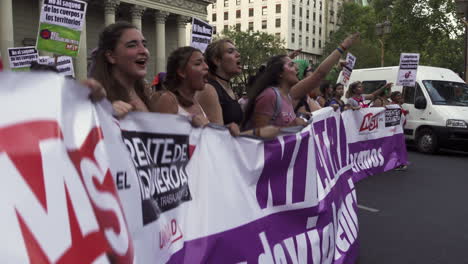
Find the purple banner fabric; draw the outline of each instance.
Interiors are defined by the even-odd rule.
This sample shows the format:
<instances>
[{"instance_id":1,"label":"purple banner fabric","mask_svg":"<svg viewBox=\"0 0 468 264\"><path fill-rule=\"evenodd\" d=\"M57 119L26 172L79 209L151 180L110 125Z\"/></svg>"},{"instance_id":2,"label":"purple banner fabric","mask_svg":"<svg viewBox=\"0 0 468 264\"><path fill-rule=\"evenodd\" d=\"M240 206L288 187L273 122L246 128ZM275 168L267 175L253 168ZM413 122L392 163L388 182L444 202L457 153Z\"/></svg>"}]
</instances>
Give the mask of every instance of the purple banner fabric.
<instances>
[{"instance_id":1,"label":"purple banner fabric","mask_svg":"<svg viewBox=\"0 0 468 264\"><path fill-rule=\"evenodd\" d=\"M211 235L191 240L186 240L181 250L172 255L168 263L337 263L355 263L359 251L358 234L357 203L351 169L346 170L346 159L344 143L345 135L339 135L337 127L343 128L340 120L332 116L317 125L320 135L321 156L314 154L314 139L309 131L294 135L284 136L282 140L276 139L264 143L264 164L255 189L258 207L263 210L279 207L283 208L280 212L272 213L243 225ZM329 170L321 173L314 168L318 163L326 165ZM315 194L313 201L307 200L306 195ZM291 183L293 192L287 190L287 181ZM303 203L303 207L299 209L291 207ZM324 144L329 141L333 149L339 147L340 151L330 149L329 143ZM229 211L229 203L225 206ZM307 181L314 181L310 185ZM312 191L309 186L314 186ZM341 148L338 142L342 143Z\"/></svg>"},{"instance_id":2,"label":"purple banner fabric","mask_svg":"<svg viewBox=\"0 0 468 264\"><path fill-rule=\"evenodd\" d=\"M401 165L408 165L407 157L407 153L404 135L402 134L396 134L392 136L348 144L350 162L352 164L353 176L353 180L356 182L360 181L369 176L391 170Z\"/></svg>"},{"instance_id":3,"label":"purple banner fabric","mask_svg":"<svg viewBox=\"0 0 468 264\"><path fill-rule=\"evenodd\" d=\"M345 263L355 263L358 257L359 245L357 238L358 229L356 200L352 189L354 185L345 179L351 179L351 173L343 174L331 193L316 206L308 208L276 213L239 227L213 235L190 241L185 241L183 249L174 254L168 263L228 263L241 263L334 263L338 264ZM316 222L311 228L307 228L311 221Z\"/></svg>"}]
</instances>

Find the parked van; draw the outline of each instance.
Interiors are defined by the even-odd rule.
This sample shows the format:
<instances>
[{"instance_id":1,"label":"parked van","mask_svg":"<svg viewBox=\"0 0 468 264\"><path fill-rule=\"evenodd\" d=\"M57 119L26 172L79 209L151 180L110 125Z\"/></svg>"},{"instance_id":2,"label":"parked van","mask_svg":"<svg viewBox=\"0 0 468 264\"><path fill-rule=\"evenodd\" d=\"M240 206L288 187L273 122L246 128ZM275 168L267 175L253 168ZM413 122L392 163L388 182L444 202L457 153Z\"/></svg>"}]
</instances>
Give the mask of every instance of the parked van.
<instances>
[{"instance_id":1,"label":"parked van","mask_svg":"<svg viewBox=\"0 0 468 264\"><path fill-rule=\"evenodd\" d=\"M393 86L392 91L401 91L404 99L403 108L409 111L406 124L404 128L404 132L406 139L414 141L419 151L425 153L434 153L441 147L455 148L468 151L468 85L456 74L451 70L442 68L423 66L419 66L417 71L416 82L416 87L411 87ZM348 85L356 81L362 81L364 88L364 94L369 94L389 82L396 84L398 71L399 67L389 67L362 69L353 70ZM342 98L346 102L348 98ZM348 87L344 87L346 92Z\"/></svg>"}]
</instances>

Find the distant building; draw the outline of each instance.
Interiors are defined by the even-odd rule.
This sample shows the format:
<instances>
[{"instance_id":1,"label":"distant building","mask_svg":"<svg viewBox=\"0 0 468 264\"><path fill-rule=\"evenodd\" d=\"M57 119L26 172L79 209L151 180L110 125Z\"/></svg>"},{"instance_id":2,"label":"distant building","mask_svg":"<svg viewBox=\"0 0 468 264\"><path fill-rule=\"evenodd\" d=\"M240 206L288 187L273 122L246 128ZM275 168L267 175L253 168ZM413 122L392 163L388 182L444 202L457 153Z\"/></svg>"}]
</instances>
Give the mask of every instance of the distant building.
<instances>
[{"instance_id":1,"label":"distant building","mask_svg":"<svg viewBox=\"0 0 468 264\"><path fill-rule=\"evenodd\" d=\"M370 1L366 0L354 0L354 2L363 6L368 6Z\"/></svg>"},{"instance_id":2,"label":"distant building","mask_svg":"<svg viewBox=\"0 0 468 264\"><path fill-rule=\"evenodd\" d=\"M208 19L210 23L215 26L217 31L220 32L225 28L232 26L238 27L241 31L246 31L250 29L267 32L275 35L285 40L286 45L286 49L290 51L302 48L302 53L297 58L306 59L316 63L322 54L324 45L329 36L338 29L340 22L338 12L341 7L344 0L231 0L214 0L213 4L208 6Z\"/></svg>"}]
</instances>

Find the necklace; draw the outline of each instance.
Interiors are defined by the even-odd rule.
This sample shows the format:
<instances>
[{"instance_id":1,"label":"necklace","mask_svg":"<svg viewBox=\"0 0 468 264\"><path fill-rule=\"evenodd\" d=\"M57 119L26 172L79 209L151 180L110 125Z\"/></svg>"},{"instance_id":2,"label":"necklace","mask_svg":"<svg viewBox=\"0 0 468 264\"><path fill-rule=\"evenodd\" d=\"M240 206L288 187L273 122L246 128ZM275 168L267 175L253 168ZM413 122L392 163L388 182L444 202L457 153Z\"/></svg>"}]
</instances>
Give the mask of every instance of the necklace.
<instances>
[{"instance_id":1,"label":"necklace","mask_svg":"<svg viewBox=\"0 0 468 264\"><path fill-rule=\"evenodd\" d=\"M216 73L214 73L215 76L226 82L230 85L230 80L228 79L226 79L222 77Z\"/></svg>"}]
</instances>

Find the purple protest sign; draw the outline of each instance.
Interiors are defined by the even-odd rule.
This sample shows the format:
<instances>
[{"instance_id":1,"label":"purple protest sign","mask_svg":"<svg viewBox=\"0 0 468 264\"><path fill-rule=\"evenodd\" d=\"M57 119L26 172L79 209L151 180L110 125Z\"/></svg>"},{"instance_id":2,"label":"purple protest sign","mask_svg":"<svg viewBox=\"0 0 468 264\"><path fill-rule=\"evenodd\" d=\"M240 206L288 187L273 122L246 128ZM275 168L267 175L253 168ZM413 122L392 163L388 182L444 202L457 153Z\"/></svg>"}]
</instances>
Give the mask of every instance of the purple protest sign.
<instances>
[{"instance_id":1,"label":"purple protest sign","mask_svg":"<svg viewBox=\"0 0 468 264\"><path fill-rule=\"evenodd\" d=\"M402 128L401 109L395 105L388 105L387 109L381 108L369 108L358 111L347 111L342 114L347 133L347 141L349 153L349 162L352 166L353 174L353 179L357 182L369 176L391 170L401 165L405 165L408 163L406 146Z\"/></svg>"},{"instance_id":2,"label":"purple protest sign","mask_svg":"<svg viewBox=\"0 0 468 264\"><path fill-rule=\"evenodd\" d=\"M349 144L350 160L352 167L354 181L357 182L369 176L388 171L393 169L401 165L407 165L407 154L405 140L403 133L387 137Z\"/></svg>"}]
</instances>

